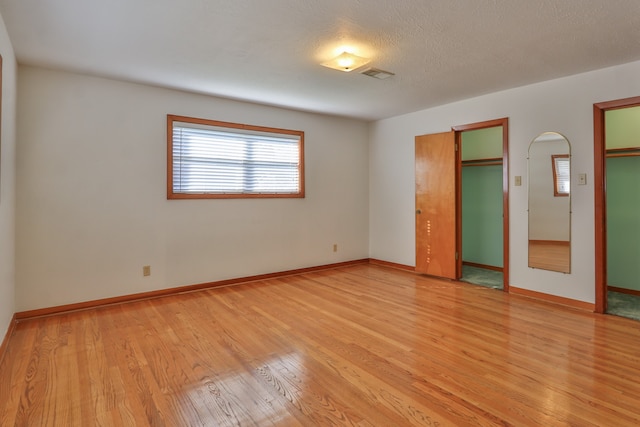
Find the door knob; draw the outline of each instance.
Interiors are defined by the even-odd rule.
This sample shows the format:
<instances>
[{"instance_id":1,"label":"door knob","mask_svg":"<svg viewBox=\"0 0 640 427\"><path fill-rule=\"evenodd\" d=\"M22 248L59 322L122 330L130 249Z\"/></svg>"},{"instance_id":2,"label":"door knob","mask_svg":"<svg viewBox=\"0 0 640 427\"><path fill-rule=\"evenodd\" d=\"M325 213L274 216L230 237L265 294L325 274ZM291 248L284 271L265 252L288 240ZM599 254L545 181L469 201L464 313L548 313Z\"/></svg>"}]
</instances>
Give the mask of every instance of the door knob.
<instances>
[{"instance_id":1,"label":"door knob","mask_svg":"<svg viewBox=\"0 0 640 427\"><path fill-rule=\"evenodd\" d=\"M421 209L417 209L416 212L416 214L421 214L422 213Z\"/></svg>"}]
</instances>

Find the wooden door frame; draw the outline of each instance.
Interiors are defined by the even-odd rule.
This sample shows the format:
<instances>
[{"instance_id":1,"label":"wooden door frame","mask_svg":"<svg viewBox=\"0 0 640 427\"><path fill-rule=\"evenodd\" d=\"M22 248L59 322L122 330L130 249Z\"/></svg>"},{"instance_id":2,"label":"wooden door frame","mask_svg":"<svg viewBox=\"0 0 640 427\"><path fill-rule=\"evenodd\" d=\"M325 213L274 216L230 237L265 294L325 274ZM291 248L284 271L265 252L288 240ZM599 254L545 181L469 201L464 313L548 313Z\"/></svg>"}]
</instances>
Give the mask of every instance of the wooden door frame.
<instances>
[{"instance_id":1,"label":"wooden door frame","mask_svg":"<svg viewBox=\"0 0 640 427\"><path fill-rule=\"evenodd\" d=\"M508 158L508 117L498 119L456 126L452 126L452 130L456 132L456 143L459 148L457 156L457 163L456 168L458 176L456 178L456 201L457 207L456 212L457 244L459 256L458 261L458 271L462 271L462 215L461 208L462 204L461 173L461 152L462 132L488 128L502 126L502 130L503 148L502 152L503 166L503 292L509 292L509 181Z\"/></svg>"},{"instance_id":2,"label":"wooden door frame","mask_svg":"<svg viewBox=\"0 0 640 427\"><path fill-rule=\"evenodd\" d=\"M605 129L605 111L640 106L640 96L592 104L593 106L594 142L594 177L595 219L595 312L600 313L605 313L607 308L607 292L606 227L606 152Z\"/></svg>"}]
</instances>

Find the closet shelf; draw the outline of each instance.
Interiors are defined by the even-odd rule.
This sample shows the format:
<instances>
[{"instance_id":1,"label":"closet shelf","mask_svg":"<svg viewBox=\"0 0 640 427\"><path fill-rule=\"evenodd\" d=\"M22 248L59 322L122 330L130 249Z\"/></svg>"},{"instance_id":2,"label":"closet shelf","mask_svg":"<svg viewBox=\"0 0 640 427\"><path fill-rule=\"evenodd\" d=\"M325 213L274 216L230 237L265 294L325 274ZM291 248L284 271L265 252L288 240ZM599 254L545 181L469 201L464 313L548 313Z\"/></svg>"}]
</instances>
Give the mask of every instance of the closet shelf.
<instances>
[{"instance_id":1,"label":"closet shelf","mask_svg":"<svg viewBox=\"0 0 640 427\"><path fill-rule=\"evenodd\" d=\"M496 158L487 158L481 159L463 160L462 162L462 166L483 166L498 165L502 165L504 160L500 157Z\"/></svg>"},{"instance_id":2,"label":"closet shelf","mask_svg":"<svg viewBox=\"0 0 640 427\"><path fill-rule=\"evenodd\" d=\"M625 148L621 148L611 149L606 150L606 158L623 157L627 157L640 156L640 147L629 147Z\"/></svg>"}]
</instances>

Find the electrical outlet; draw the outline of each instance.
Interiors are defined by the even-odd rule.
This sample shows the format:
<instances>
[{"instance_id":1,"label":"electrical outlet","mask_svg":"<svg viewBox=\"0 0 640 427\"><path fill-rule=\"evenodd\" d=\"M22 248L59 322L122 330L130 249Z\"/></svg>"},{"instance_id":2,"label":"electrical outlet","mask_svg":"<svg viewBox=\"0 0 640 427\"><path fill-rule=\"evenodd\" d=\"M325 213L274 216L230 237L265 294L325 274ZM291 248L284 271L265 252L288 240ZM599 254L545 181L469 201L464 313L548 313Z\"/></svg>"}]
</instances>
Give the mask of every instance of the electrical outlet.
<instances>
[{"instance_id":1,"label":"electrical outlet","mask_svg":"<svg viewBox=\"0 0 640 427\"><path fill-rule=\"evenodd\" d=\"M151 267L149 266L143 266L143 276L150 276L151 272Z\"/></svg>"},{"instance_id":2,"label":"electrical outlet","mask_svg":"<svg viewBox=\"0 0 640 427\"><path fill-rule=\"evenodd\" d=\"M587 183L587 174L585 173L581 173L579 174L578 175L578 185L586 185Z\"/></svg>"},{"instance_id":3,"label":"electrical outlet","mask_svg":"<svg viewBox=\"0 0 640 427\"><path fill-rule=\"evenodd\" d=\"M339 245L335 244L333 246L333 252L337 252L338 250L338 246Z\"/></svg>"}]
</instances>

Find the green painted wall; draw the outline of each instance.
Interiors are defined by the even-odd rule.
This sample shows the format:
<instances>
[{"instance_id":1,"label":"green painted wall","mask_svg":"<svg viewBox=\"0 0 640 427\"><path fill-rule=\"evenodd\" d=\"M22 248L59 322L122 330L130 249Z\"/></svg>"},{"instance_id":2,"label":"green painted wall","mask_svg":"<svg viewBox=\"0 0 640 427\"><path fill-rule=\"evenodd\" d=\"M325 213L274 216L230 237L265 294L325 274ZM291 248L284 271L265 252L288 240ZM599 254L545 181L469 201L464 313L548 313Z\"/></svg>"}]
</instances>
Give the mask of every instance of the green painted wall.
<instances>
[{"instance_id":1,"label":"green painted wall","mask_svg":"<svg viewBox=\"0 0 640 427\"><path fill-rule=\"evenodd\" d=\"M502 183L502 165L493 165L489 166L462 166L462 260L475 263L499 267L503 267ZM502 127L481 129L462 133L462 160L466 160L502 157Z\"/></svg>"},{"instance_id":2,"label":"green painted wall","mask_svg":"<svg viewBox=\"0 0 640 427\"><path fill-rule=\"evenodd\" d=\"M463 250L462 257L463 261L471 262L499 267L503 267L503 250L502 207L503 203L502 196L502 165L493 165L491 166L470 166L462 168L462 222Z\"/></svg>"},{"instance_id":3,"label":"green painted wall","mask_svg":"<svg viewBox=\"0 0 640 427\"><path fill-rule=\"evenodd\" d=\"M606 173L607 257L607 281L608 285L617 287L640 290L640 157L622 157L618 158L606 158ZM605 111L605 140L607 149L640 147L640 107Z\"/></svg>"},{"instance_id":4,"label":"green painted wall","mask_svg":"<svg viewBox=\"0 0 640 427\"><path fill-rule=\"evenodd\" d=\"M503 154L502 139L503 126L494 127L462 132L462 151L461 155L463 161L467 160L493 158L501 158Z\"/></svg>"},{"instance_id":5,"label":"green painted wall","mask_svg":"<svg viewBox=\"0 0 640 427\"><path fill-rule=\"evenodd\" d=\"M609 110L605 112L605 133L606 149L634 147L640 147L640 106L638 107L628 108L613 110Z\"/></svg>"},{"instance_id":6,"label":"green painted wall","mask_svg":"<svg viewBox=\"0 0 640 427\"><path fill-rule=\"evenodd\" d=\"M640 290L640 157L622 157L620 158L608 158L606 163L607 207L607 280L608 285L624 288Z\"/></svg>"}]
</instances>

